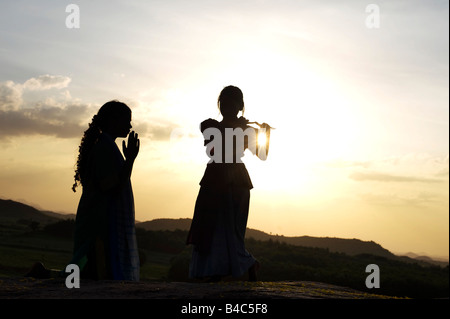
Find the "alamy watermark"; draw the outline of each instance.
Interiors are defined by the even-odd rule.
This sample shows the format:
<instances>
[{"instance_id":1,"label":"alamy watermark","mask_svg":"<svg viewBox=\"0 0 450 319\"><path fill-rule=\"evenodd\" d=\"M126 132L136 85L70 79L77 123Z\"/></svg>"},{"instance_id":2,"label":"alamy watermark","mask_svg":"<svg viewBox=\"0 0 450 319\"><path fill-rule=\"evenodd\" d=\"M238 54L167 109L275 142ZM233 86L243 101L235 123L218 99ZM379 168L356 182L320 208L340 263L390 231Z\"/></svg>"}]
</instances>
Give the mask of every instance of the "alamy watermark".
<instances>
[{"instance_id":1,"label":"alamy watermark","mask_svg":"<svg viewBox=\"0 0 450 319\"><path fill-rule=\"evenodd\" d=\"M183 162L191 160L195 162L201 158L192 153L192 142L195 141L195 145L198 145L197 138L203 137L206 147L205 152L209 159L208 164L213 163L242 163L241 157L246 149L256 155L262 160L267 160L270 135L270 131L264 128L256 129L252 127L248 127L244 130L243 128L225 128L225 130L220 130L214 127L211 127L204 130L201 136L197 132L187 128L176 128L172 130L170 135L171 153L170 158L175 162L183 161Z\"/></svg>"},{"instance_id":2,"label":"alamy watermark","mask_svg":"<svg viewBox=\"0 0 450 319\"><path fill-rule=\"evenodd\" d=\"M371 274L367 276L365 283L367 288L371 289L374 288L380 288L380 270L378 265L374 264L370 264L366 266L366 273L371 273Z\"/></svg>"},{"instance_id":3,"label":"alamy watermark","mask_svg":"<svg viewBox=\"0 0 450 319\"><path fill-rule=\"evenodd\" d=\"M75 288L80 288L80 270L78 265L74 264L70 264L66 266L65 272L70 274L66 277L65 283L66 287L70 289Z\"/></svg>"},{"instance_id":4,"label":"alamy watermark","mask_svg":"<svg viewBox=\"0 0 450 319\"><path fill-rule=\"evenodd\" d=\"M365 20L365 24L367 28L372 29L376 29L380 28L380 7L376 4L368 4L366 7L365 12L369 14L368 15Z\"/></svg>"},{"instance_id":5,"label":"alamy watermark","mask_svg":"<svg viewBox=\"0 0 450 319\"><path fill-rule=\"evenodd\" d=\"M380 28L380 9L379 5L375 4L368 4L365 9L365 11L368 15L365 20L365 24L367 28L372 29L376 29ZM66 6L65 11L66 13L70 13L66 16L65 24L68 29L76 29L80 28L80 7L76 4L70 4Z\"/></svg>"},{"instance_id":6,"label":"alamy watermark","mask_svg":"<svg viewBox=\"0 0 450 319\"><path fill-rule=\"evenodd\" d=\"M65 23L66 27L69 29L76 29L80 28L80 9L78 5L74 4L70 4L66 6L65 13L69 13L66 18Z\"/></svg>"},{"instance_id":7,"label":"alamy watermark","mask_svg":"<svg viewBox=\"0 0 450 319\"><path fill-rule=\"evenodd\" d=\"M66 266L65 272L70 274L66 276L65 284L68 289L76 288L80 288L80 270L78 265L74 264L70 264ZM370 289L375 288L380 288L380 270L378 265L374 264L370 264L366 266L365 272L370 273L366 278L365 283L366 287Z\"/></svg>"},{"instance_id":8,"label":"alamy watermark","mask_svg":"<svg viewBox=\"0 0 450 319\"><path fill-rule=\"evenodd\" d=\"M224 145L223 144L222 131L217 128L212 127L204 130L203 135L206 141L212 139L206 146L206 152L210 159L209 163L242 163L241 158L236 154L244 153L245 149L247 148L254 154L261 158L265 158L266 154L266 144L262 145L258 144L258 134L266 134L266 130L263 128L257 131L253 128L249 127L244 130L240 127L236 128L225 128ZM224 150L226 154L222 154Z\"/></svg>"}]
</instances>

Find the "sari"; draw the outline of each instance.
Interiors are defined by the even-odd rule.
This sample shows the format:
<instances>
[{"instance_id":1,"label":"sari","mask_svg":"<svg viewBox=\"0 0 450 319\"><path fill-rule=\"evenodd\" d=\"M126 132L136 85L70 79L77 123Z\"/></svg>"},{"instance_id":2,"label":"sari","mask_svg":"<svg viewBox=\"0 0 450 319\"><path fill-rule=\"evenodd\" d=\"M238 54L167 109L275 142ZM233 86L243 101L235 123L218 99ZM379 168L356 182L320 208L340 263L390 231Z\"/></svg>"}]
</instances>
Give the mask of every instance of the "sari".
<instances>
[{"instance_id":1,"label":"sari","mask_svg":"<svg viewBox=\"0 0 450 319\"><path fill-rule=\"evenodd\" d=\"M193 249L189 269L189 277L194 278L199 278L230 275L234 277L240 277L256 262L255 258L246 250L244 242L249 210L250 192L253 186L245 165L241 161L234 163L209 163L200 182L200 189L195 204L193 220L188 234L187 243L193 245ZM202 122L201 128L202 132L212 125L224 132L219 122L212 120ZM210 141L205 140L205 145ZM241 158L244 154L238 154Z\"/></svg>"},{"instance_id":2,"label":"sari","mask_svg":"<svg viewBox=\"0 0 450 319\"><path fill-rule=\"evenodd\" d=\"M130 180L123 185L119 186L119 177L125 161L114 140L107 133L102 133L90 154L88 161L89 167L77 211L75 227L73 255L71 263L76 264L80 267L81 277L93 279L106 279L139 281L139 259L135 229L135 217L133 193Z\"/></svg>"}]
</instances>

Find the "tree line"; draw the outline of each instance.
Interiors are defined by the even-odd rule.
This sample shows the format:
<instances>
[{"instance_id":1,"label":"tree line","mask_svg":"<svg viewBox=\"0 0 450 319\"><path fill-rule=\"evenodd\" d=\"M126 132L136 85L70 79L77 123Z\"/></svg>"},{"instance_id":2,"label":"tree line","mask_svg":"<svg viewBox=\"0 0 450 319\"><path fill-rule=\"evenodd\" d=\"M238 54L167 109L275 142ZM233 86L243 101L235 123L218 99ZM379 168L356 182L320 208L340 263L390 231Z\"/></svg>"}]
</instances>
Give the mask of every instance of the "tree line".
<instances>
[{"instance_id":1,"label":"tree line","mask_svg":"<svg viewBox=\"0 0 450 319\"><path fill-rule=\"evenodd\" d=\"M287 280L310 281L315 281L344 286L371 293L401 297L424 298L449 298L449 267L431 266L424 266L417 263L406 262L369 254L361 254L353 256L342 253L331 252L325 248L318 248L297 246L274 240L256 240L249 237L246 241L246 247L260 262L262 266L259 275L259 281L283 281ZM153 231L136 228L136 235L143 262L145 262L146 254L157 252L173 255L170 264L167 279L174 281L189 281L188 275L191 247L186 245L187 230L163 230ZM74 225L74 220L66 220L44 226L44 231L55 236L69 237L73 233ZM365 284L365 279L369 274L365 272L366 266L370 264L376 264L380 269L380 288L368 289Z\"/></svg>"}]
</instances>

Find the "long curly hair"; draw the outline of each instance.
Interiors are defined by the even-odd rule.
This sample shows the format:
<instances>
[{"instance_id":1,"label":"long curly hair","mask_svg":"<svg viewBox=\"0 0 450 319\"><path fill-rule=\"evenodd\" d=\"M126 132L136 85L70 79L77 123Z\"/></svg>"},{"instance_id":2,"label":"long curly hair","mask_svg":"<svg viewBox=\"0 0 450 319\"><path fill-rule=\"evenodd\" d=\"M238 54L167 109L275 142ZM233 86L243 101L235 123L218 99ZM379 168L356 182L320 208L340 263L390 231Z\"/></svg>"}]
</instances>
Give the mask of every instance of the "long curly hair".
<instances>
[{"instance_id":1,"label":"long curly hair","mask_svg":"<svg viewBox=\"0 0 450 319\"><path fill-rule=\"evenodd\" d=\"M97 141L101 133L111 118L115 118L124 114L131 112L131 110L125 103L115 100L113 100L106 103L101 107L96 115L94 115L88 128L84 133L80 143L74 178L74 182L72 189L75 193L77 187L80 183L82 186L86 179L86 174L89 155Z\"/></svg>"}]
</instances>

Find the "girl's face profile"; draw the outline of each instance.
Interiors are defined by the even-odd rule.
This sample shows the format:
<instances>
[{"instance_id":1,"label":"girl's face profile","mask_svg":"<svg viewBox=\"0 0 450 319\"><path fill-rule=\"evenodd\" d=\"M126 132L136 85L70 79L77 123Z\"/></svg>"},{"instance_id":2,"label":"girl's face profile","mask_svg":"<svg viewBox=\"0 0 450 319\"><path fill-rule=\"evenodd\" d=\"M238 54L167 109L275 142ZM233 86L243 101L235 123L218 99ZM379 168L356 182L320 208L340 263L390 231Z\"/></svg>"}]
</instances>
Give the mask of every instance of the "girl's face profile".
<instances>
[{"instance_id":1,"label":"girl's face profile","mask_svg":"<svg viewBox=\"0 0 450 319\"><path fill-rule=\"evenodd\" d=\"M126 116L121 117L118 122L118 128L121 135L118 136L120 137L127 137L132 127L131 122L132 119L131 114L131 113Z\"/></svg>"},{"instance_id":2,"label":"girl's face profile","mask_svg":"<svg viewBox=\"0 0 450 319\"><path fill-rule=\"evenodd\" d=\"M132 118L130 113L127 114L121 114L111 119L111 124L110 129L115 136L124 138L128 136L132 127L131 122Z\"/></svg>"}]
</instances>

